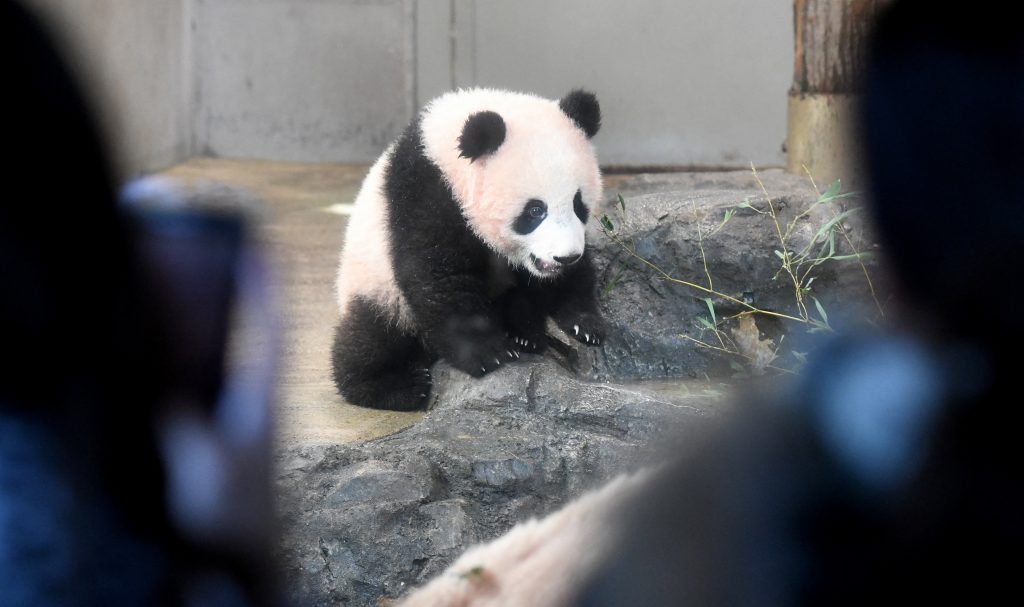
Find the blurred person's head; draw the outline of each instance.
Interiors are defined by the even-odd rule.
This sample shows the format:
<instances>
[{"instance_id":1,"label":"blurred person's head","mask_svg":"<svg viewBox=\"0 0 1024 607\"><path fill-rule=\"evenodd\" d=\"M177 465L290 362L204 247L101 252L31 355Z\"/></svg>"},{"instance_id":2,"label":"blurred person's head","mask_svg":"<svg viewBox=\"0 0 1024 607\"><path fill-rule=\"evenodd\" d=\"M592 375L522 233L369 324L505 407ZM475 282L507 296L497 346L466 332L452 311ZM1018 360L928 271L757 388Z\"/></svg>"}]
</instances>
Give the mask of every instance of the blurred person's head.
<instances>
[{"instance_id":1,"label":"blurred person's head","mask_svg":"<svg viewBox=\"0 0 1024 607\"><path fill-rule=\"evenodd\" d=\"M44 25L17 2L0 0L0 60L5 80L5 193L0 202L0 337L4 350L0 387L0 455L0 604L175 604L187 598L207 600L225 593L238 601L213 604L261 604L275 601L266 572L269 525L267 502L265 400L271 372L249 383L232 376L222 384L218 358L208 371L217 378L197 391L183 390L181 345L206 328L216 356L222 353L224 335L192 322L200 315L177 314L168 294L181 296L180 282L168 281L169 269L203 275L194 281L219 292L233 291L238 267L240 288L265 294L256 256L245 250L240 263L200 238L159 238L200 233L218 221L201 213L153 213L121 203L108 145L82 88ZM222 266L195 271L194 259L223 261ZM181 402L181 395L201 394L208 402ZM194 308L212 308L211 298L197 296ZM232 302L227 294L214 303L226 306ZM195 350L184 356L207 363ZM240 539L236 527L250 534Z\"/></svg>"},{"instance_id":2,"label":"blurred person's head","mask_svg":"<svg viewBox=\"0 0 1024 607\"><path fill-rule=\"evenodd\" d=\"M866 161L872 186L870 199L883 250L900 283L905 306L941 336L968 340L986 346L1009 346L1024 336L1024 318L1015 312L1024 273L1019 257L1024 246L1024 37L1013 3L992 3L979 10L953 3L907 0L895 2L879 19L867 55L862 116Z\"/></svg>"},{"instance_id":3,"label":"blurred person's head","mask_svg":"<svg viewBox=\"0 0 1024 607\"><path fill-rule=\"evenodd\" d=\"M4 281L0 304L0 333L3 337L5 367L0 387L0 409L18 410L47 419L66 437L68 449L76 452L75 465L123 500L128 519L152 526L139 512L152 512L162 500L161 477L148 423L163 385L160 376L161 335L154 310L146 302L128 223L117 208L115 179L104 140L86 98L48 32L33 15L14 2L2 1L0 7L0 55L6 84L5 103L9 118L4 132L6 191L0 202L0 280Z\"/></svg>"},{"instance_id":4,"label":"blurred person's head","mask_svg":"<svg viewBox=\"0 0 1024 607\"><path fill-rule=\"evenodd\" d=\"M1016 592L1013 552L1022 540L1024 501L1017 444L1020 413L1002 389L1013 386L1014 346L1024 335L1024 321L1016 312L1022 274L1017 258L1024 245L1024 30L1009 3L975 7L919 0L896 0L879 16L866 58L861 126L872 189L869 200L887 262L900 287L898 294L912 331L838 336L818 352L794 383L744 395L732 416L665 470L637 508L620 547L583 593L580 605L746 605L924 603L963 599L988 604Z\"/></svg>"},{"instance_id":5,"label":"blurred person's head","mask_svg":"<svg viewBox=\"0 0 1024 607\"><path fill-rule=\"evenodd\" d=\"M135 383L153 348L143 324L145 311L138 303L138 277L126 222L117 211L114 179L107 148L86 98L44 27L17 3L0 1L0 54L4 69L7 120L2 141L7 150L4 161L5 191L0 207L0 276L4 282L0 306L0 328L7 356L0 397L5 406L54 409L71 399L80 404L84 398L109 389L122 389ZM143 409L147 400L137 393Z\"/></svg>"}]
</instances>

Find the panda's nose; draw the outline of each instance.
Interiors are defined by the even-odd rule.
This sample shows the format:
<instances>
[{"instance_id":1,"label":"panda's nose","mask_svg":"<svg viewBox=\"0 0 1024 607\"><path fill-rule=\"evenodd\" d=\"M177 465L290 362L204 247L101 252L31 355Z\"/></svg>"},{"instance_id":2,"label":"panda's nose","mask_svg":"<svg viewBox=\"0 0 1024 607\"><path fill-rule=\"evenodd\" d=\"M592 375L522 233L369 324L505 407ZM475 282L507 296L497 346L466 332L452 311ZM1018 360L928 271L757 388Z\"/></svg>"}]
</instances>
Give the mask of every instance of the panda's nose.
<instances>
[{"instance_id":1,"label":"panda's nose","mask_svg":"<svg viewBox=\"0 0 1024 607\"><path fill-rule=\"evenodd\" d=\"M554 256L554 260L561 264L566 266L574 264L582 258L583 254L579 253L574 255L564 256Z\"/></svg>"}]
</instances>

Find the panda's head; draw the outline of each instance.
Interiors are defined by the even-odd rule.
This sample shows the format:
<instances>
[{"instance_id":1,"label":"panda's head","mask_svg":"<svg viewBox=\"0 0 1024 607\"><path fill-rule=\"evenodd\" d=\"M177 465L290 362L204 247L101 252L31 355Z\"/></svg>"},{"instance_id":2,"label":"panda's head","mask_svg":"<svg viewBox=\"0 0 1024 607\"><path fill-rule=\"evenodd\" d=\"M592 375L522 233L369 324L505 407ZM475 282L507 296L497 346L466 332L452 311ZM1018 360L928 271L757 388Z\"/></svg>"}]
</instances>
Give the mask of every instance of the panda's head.
<instances>
[{"instance_id":1,"label":"panda's head","mask_svg":"<svg viewBox=\"0 0 1024 607\"><path fill-rule=\"evenodd\" d=\"M583 257L586 223L602 196L601 176L591 140L600 127L600 110L594 94L577 90L558 101L510 92L478 89L453 93L434 102L425 111L422 123L425 150L443 172L471 228L485 243L515 266L522 267L540 278L554 277Z\"/></svg>"}]
</instances>

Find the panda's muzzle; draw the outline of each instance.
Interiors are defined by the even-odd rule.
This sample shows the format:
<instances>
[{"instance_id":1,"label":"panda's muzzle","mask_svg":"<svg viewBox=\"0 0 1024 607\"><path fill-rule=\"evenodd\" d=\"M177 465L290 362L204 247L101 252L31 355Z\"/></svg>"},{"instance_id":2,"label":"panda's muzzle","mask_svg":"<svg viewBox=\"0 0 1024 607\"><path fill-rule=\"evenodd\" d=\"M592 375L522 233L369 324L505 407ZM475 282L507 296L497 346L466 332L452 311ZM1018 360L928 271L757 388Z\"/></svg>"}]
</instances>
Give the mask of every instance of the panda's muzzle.
<instances>
[{"instance_id":1,"label":"panda's muzzle","mask_svg":"<svg viewBox=\"0 0 1024 607\"><path fill-rule=\"evenodd\" d=\"M557 273L564 267L559 262L543 260L536 256L537 255L530 254L530 260L534 267L542 274L552 275Z\"/></svg>"},{"instance_id":2,"label":"panda's muzzle","mask_svg":"<svg viewBox=\"0 0 1024 607\"><path fill-rule=\"evenodd\" d=\"M532 254L530 256L531 261L537 270L543 274L556 274L566 267L579 261L583 256L581 252L580 254L565 256L554 256L553 261L544 260Z\"/></svg>"}]
</instances>

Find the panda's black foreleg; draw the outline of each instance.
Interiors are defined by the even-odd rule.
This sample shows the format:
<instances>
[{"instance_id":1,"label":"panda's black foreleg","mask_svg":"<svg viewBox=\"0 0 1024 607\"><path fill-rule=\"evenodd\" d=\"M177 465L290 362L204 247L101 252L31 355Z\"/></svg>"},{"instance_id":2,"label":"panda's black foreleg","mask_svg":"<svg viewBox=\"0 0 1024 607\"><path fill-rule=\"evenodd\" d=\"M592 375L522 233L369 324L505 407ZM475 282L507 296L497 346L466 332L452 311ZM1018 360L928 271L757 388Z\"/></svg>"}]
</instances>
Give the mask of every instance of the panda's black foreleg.
<instances>
[{"instance_id":1,"label":"panda's black foreleg","mask_svg":"<svg viewBox=\"0 0 1024 607\"><path fill-rule=\"evenodd\" d=\"M399 278L408 302L414 313L418 327L431 350L458 369L475 377L483 376L518 358L518 349L506 332L500 315L492 299L487 296L487 284L481 279L479 270L453 271L452 266L458 267L458 258L448 260L448 267L443 271L428 269L417 272L400 273Z\"/></svg>"},{"instance_id":2,"label":"panda's black foreleg","mask_svg":"<svg viewBox=\"0 0 1024 607\"><path fill-rule=\"evenodd\" d=\"M546 328L548 311L544 303L544 295L540 290L526 286L515 286L501 296L496 302L501 310L506 330L520 352L542 353L547 347Z\"/></svg>"},{"instance_id":3,"label":"panda's black foreleg","mask_svg":"<svg viewBox=\"0 0 1024 607\"><path fill-rule=\"evenodd\" d=\"M349 403L370 408L397 410L413 410L425 406L431 387L430 367L434 361L417 338L388 323L366 302L357 300L350 303L347 313L336 330L332 354L334 380L339 392Z\"/></svg>"},{"instance_id":4,"label":"panda's black foreleg","mask_svg":"<svg viewBox=\"0 0 1024 607\"><path fill-rule=\"evenodd\" d=\"M545 287L545 295L550 315L561 330L583 344L598 346L604 343L607 333L607 324L598 310L597 298L596 273L591 262L589 252L585 252L583 257L566 271L560 278Z\"/></svg>"}]
</instances>

